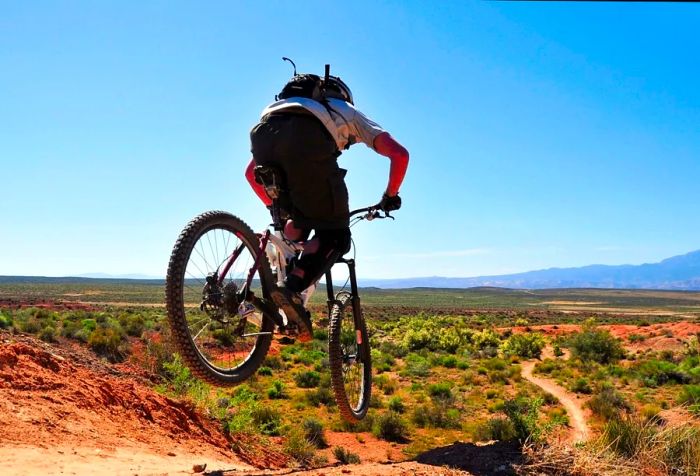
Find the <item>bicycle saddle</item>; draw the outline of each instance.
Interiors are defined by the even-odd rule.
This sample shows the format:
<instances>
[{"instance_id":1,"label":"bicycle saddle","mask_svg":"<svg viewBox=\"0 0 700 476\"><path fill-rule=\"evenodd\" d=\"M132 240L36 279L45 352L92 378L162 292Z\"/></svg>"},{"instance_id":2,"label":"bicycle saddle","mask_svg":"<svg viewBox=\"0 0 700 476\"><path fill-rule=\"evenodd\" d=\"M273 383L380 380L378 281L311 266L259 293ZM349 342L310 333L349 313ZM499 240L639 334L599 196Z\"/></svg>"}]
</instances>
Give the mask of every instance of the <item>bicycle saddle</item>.
<instances>
[{"instance_id":1,"label":"bicycle saddle","mask_svg":"<svg viewBox=\"0 0 700 476\"><path fill-rule=\"evenodd\" d=\"M281 168L271 165L259 165L254 168L254 174L256 182L264 186L268 195L273 200L279 197L280 192L284 191L286 184L286 176L284 172Z\"/></svg>"}]
</instances>

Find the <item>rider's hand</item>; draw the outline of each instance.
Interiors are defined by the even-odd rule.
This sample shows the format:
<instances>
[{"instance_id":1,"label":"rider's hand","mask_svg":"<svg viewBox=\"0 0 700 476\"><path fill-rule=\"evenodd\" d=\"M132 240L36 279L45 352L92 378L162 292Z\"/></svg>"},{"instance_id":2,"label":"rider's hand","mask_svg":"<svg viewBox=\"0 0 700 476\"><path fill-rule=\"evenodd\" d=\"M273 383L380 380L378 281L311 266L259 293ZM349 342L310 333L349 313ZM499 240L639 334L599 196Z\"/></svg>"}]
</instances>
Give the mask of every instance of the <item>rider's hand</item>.
<instances>
[{"instance_id":1,"label":"rider's hand","mask_svg":"<svg viewBox=\"0 0 700 476\"><path fill-rule=\"evenodd\" d=\"M397 195L391 196L384 194L379 204L379 206L383 211L387 212L396 210L400 209L401 205L401 198Z\"/></svg>"}]
</instances>

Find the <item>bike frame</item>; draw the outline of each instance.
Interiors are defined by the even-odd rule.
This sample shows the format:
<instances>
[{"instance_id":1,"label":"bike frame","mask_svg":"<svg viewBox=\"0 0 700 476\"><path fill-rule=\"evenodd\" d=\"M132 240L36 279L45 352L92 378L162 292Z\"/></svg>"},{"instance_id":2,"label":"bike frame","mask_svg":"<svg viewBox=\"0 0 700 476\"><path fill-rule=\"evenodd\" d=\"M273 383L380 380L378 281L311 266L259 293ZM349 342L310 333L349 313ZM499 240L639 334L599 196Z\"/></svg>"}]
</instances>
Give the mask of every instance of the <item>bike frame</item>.
<instances>
[{"instance_id":1,"label":"bike frame","mask_svg":"<svg viewBox=\"0 0 700 476\"><path fill-rule=\"evenodd\" d=\"M250 291L251 284L264 253L266 254L277 279L276 283L279 287L284 285L288 260L304 250L304 245L285 238L281 231L271 232L269 228L258 235L259 239L259 244L254 263L250 269L244 286L241 292L241 297L245 300L251 300L255 304L260 305L260 301L254 297ZM341 256L334 264L343 263L348 266L351 291L352 307L355 324L359 325L361 318L360 301L357 284L354 259L348 259ZM224 278L244 249L245 243L241 244L226 261L222 271L217 278L219 285L223 285ZM325 272L327 296L327 304L329 312L337 301L332 278L332 268ZM350 217L366 213L364 218L368 219L392 217L387 213L382 217L378 212L379 206L375 206L356 210L350 213ZM316 289L318 282L315 282L302 292L303 303L306 307ZM272 320L278 325L282 325L282 321L277 314ZM358 343L361 344L361 337L358 330Z\"/></svg>"}]
</instances>

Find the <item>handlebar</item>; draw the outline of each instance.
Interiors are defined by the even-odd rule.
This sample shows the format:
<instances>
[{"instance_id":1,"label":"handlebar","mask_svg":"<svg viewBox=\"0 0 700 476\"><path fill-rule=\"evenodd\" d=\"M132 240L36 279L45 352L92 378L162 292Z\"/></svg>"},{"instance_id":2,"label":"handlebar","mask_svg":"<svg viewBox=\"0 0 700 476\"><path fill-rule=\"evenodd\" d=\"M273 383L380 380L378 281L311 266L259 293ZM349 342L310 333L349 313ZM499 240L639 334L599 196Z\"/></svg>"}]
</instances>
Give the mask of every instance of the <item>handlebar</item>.
<instances>
[{"instance_id":1,"label":"handlebar","mask_svg":"<svg viewBox=\"0 0 700 476\"><path fill-rule=\"evenodd\" d=\"M369 221L376 219L384 219L389 218L393 220L396 218L391 216L389 212L382 209L379 203L372 206L354 210L349 214L349 219L355 216L362 215L358 217L360 220L365 219Z\"/></svg>"}]
</instances>

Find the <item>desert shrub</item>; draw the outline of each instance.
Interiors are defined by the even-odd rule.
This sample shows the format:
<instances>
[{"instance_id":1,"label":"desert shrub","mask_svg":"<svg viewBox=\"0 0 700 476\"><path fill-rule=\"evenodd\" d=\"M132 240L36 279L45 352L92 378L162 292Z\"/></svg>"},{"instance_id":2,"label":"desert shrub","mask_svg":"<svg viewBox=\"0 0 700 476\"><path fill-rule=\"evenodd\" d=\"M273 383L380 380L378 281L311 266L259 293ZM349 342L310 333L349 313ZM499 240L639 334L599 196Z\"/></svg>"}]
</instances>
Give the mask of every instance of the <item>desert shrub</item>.
<instances>
[{"instance_id":1,"label":"desert shrub","mask_svg":"<svg viewBox=\"0 0 700 476\"><path fill-rule=\"evenodd\" d=\"M445 356L440 356L437 360L437 364L446 368L455 368L457 365L457 357L453 355L447 355Z\"/></svg>"},{"instance_id":2,"label":"desert shrub","mask_svg":"<svg viewBox=\"0 0 700 476\"><path fill-rule=\"evenodd\" d=\"M596 328L593 321L588 321L584 325L581 332L574 334L569 340L569 346L573 357L577 358L584 362L591 361L603 364L615 362L624 356L624 352L619 340L613 336L606 330L601 330Z\"/></svg>"},{"instance_id":3,"label":"desert shrub","mask_svg":"<svg viewBox=\"0 0 700 476\"><path fill-rule=\"evenodd\" d=\"M4 329L12 327L13 323L13 321L12 316L4 314L5 313L0 312L0 329Z\"/></svg>"},{"instance_id":4,"label":"desert shrub","mask_svg":"<svg viewBox=\"0 0 700 476\"><path fill-rule=\"evenodd\" d=\"M668 425L660 427L652 421L644 421L628 417L613 419L607 423L601 437L600 446L605 446L615 453L631 460L641 461L649 470L654 469L656 474L700 475L700 429L689 424Z\"/></svg>"},{"instance_id":5,"label":"desert shrub","mask_svg":"<svg viewBox=\"0 0 700 476\"><path fill-rule=\"evenodd\" d=\"M643 418L647 421L658 420L659 413L662 411L662 408L657 405L653 404L647 404L642 407L641 412L640 412Z\"/></svg>"},{"instance_id":6,"label":"desert shrub","mask_svg":"<svg viewBox=\"0 0 700 476\"><path fill-rule=\"evenodd\" d=\"M371 354L372 362L373 366L379 374L380 373L390 371L395 363L395 358L391 354L385 353L377 349L372 349Z\"/></svg>"},{"instance_id":7,"label":"desert shrub","mask_svg":"<svg viewBox=\"0 0 700 476\"><path fill-rule=\"evenodd\" d=\"M165 381L167 390L179 396L190 395L194 397L203 396L209 388L204 383L194 377L187 366L185 366L179 354L175 354L172 361L163 364Z\"/></svg>"},{"instance_id":8,"label":"desert shrub","mask_svg":"<svg viewBox=\"0 0 700 476\"><path fill-rule=\"evenodd\" d=\"M378 416L374 423L373 432L378 438L392 442L404 442L408 439L409 433L408 428L402 417L396 412L389 411Z\"/></svg>"},{"instance_id":9,"label":"desert shrub","mask_svg":"<svg viewBox=\"0 0 700 476\"><path fill-rule=\"evenodd\" d=\"M689 383L691 379L689 375L679 370L674 363L662 360L650 360L644 362L637 366L636 371L645 386L650 387L657 387L669 383L677 383L682 384Z\"/></svg>"},{"instance_id":10,"label":"desert shrub","mask_svg":"<svg viewBox=\"0 0 700 476\"><path fill-rule=\"evenodd\" d=\"M272 381L272 385L267 391L268 398L273 399L283 399L288 397L283 383L279 380Z\"/></svg>"},{"instance_id":11,"label":"desert shrub","mask_svg":"<svg viewBox=\"0 0 700 476\"><path fill-rule=\"evenodd\" d=\"M509 400L504 403L503 411L511 422L517 439L522 442L528 441L533 442L539 442L542 438L544 430L538 423L539 410L543 402L541 398L530 399L524 398Z\"/></svg>"},{"instance_id":12,"label":"desert shrub","mask_svg":"<svg viewBox=\"0 0 700 476\"><path fill-rule=\"evenodd\" d=\"M419 427L424 428L430 427L435 428L461 428L461 419L459 410L439 401L435 401L429 404L415 406L410 419Z\"/></svg>"},{"instance_id":13,"label":"desert shrub","mask_svg":"<svg viewBox=\"0 0 700 476\"><path fill-rule=\"evenodd\" d=\"M394 379L390 378L385 381L383 385L379 387L383 392L386 395L392 395L398 389L399 385L397 381Z\"/></svg>"},{"instance_id":14,"label":"desert shrub","mask_svg":"<svg viewBox=\"0 0 700 476\"><path fill-rule=\"evenodd\" d=\"M317 448L326 448L328 445L325 437L323 424L320 421L313 418L309 418L303 421L302 427L304 432L305 439L315 446Z\"/></svg>"},{"instance_id":15,"label":"desert shrub","mask_svg":"<svg viewBox=\"0 0 700 476\"><path fill-rule=\"evenodd\" d=\"M119 361L123 359L124 355L122 351L121 346L124 335L120 329L110 325L106 326L100 325L93 331L89 335L87 343L90 348L96 353L107 358L111 361Z\"/></svg>"},{"instance_id":16,"label":"desert shrub","mask_svg":"<svg viewBox=\"0 0 700 476\"><path fill-rule=\"evenodd\" d=\"M372 393L370 397L369 407L371 408L380 409L378 408L383 408L383 402L382 397L375 393Z\"/></svg>"},{"instance_id":17,"label":"desert shrub","mask_svg":"<svg viewBox=\"0 0 700 476\"><path fill-rule=\"evenodd\" d=\"M403 376L414 377L427 377L430 373L430 366L427 359L417 354L411 353L405 359L405 364L404 368L399 374Z\"/></svg>"},{"instance_id":18,"label":"desert shrub","mask_svg":"<svg viewBox=\"0 0 700 476\"><path fill-rule=\"evenodd\" d=\"M360 464L361 462L360 457L356 454L351 452L340 446L333 447L333 454L340 464Z\"/></svg>"},{"instance_id":19,"label":"desert shrub","mask_svg":"<svg viewBox=\"0 0 700 476\"><path fill-rule=\"evenodd\" d=\"M430 330L423 328L419 329L408 329L405 334L402 342L405 347L412 351L419 350L430 346L435 335Z\"/></svg>"},{"instance_id":20,"label":"desert shrub","mask_svg":"<svg viewBox=\"0 0 700 476\"><path fill-rule=\"evenodd\" d=\"M493 329L485 329L479 332L475 332L471 337L471 341L476 351L483 356L494 356L496 355L501 342L500 337Z\"/></svg>"},{"instance_id":21,"label":"desert shrub","mask_svg":"<svg viewBox=\"0 0 700 476\"><path fill-rule=\"evenodd\" d=\"M318 386L321 380L321 376L318 372L314 371L303 371L295 374L294 379L297 386L301 388L314 388Z\"/></svg>"},{"instance_id":22,"label":"desert shrub","mask_svg":"<svg viewBox=\"0 0 700 476\"><path fill-rule=\"evenodd\" d=\"M553 355L556 357L562 357L564 354L559 343L554 343L553 346Z\"/></svg>"},{"instance_id":23,"label":"desert shrub","mask_svg":"<svg viewBox=\"0 0 700 476\"><path fill-rule=\"evenodd\" d=\"M392 341L387 340L380 343L379 349L382 353L390 355L395 358L401 358L405 357L408 353L408 349L404 346L402 344L398 344Z\"/></svg>"},{"instance_id":24,"label":"desert shrub","mask_svg":"<svg viewBox=\"0 0 700 476\"><path fill-rule=\"evenodd\" d=\"M544 347L545 343L543 336L538 333L523 333L519 334L514 334L501 344L500 349L506 355L513 355L525 358L539 358Z\"/></svg>"},{"instance_id":25,"label":"desert shrub","mask_svg":"<svg viewBox=\"0 0 700 476\"><path fill-rule=\"evenodd\" d=\"M619 416L621 411L629 411L631 408L622 395L614 389L613 385L603 385L599 391L588 401L587 406L596 414L608 420Z\"/></svg>"},{"instance_id":26,"label":"desert shrub","mask_svg":"<svg viewBox=\"0 0 700 476\"><path fill-rule=\"evenodd\" d=\"M285 365L281 358L277 355L270 355L268 354L265 358L263 362L263 366L275 370L285 370Z\"/></svg>"},{"instance_id":27,"label":"desert shrub","mask_svg":"<svg viewBox=\"0 0 700 476\"><path fill-rule=\"evenodd\" d=\"M689 405L689 409L694 413L700 415L700 385L685 385L682 389L679 398L680 403L684 404Z\"/></svg>"},{"instance_id":28,"label":"desert shrub","mask_svg":"<svg viewBox=\"0 0 700 476\"><path fill-rule=\"evenodd\" d=\"M328 407L332 407L336 405L335 399L331 389L331 384L330 375L326 373L321 375L321 379L318 386L315 390L309 391L305 394L305 398L309 403L311 405L317 407L322 404Z\"/></svg>"},{"instance_id":29,"label":"desert shrub","mask_svg":"<svg viewBox=\"0 0 700 476\"><path fill-rule=\"evenodd\" d=\"M262 434L270 436L277 436L280 434L281 424L281 415L278 410L266 405L255 405L252 409L251 415L253 422L259 429Z\"/></svg>"},{"instance_id":30,"label":"desert shrub","mask_svg":"<svg viewBox=\"0 0 700 476\"><path fill-rule=\"evenodd\" d=\"M258 374L262 376L270 376L274 373L273 372L271 368L266 366L263 366L258 369Z\"/></svg>"},{"instance_id":31,"label":"desert shrub","mask_svg":"<svg viewBox=\"0 0 700 476\"><path fill-rule=\"evenodd\" d=\"M583 377L579 377L573 382L571 386L571 390L576 393L588 394L592 394L592 389L587 379Z\"/></svg>"},{"instance_id":32,"label":"desert shrub","mask_svg":"<svg viewBox=\"0 0 700 476\"><path fill-rule=\"evenodd\" d=\"M685 344L685 354L692 357L695 356L695 357L700 356L700 335L695 335L688 340Z\"/></svg>"},{"instance_id":33,"label":"desert shrub","mask_svg":"<svg viewBox=\"0 0 700 476\"><path fill-rule=\"evenodd\" d=\"M305 438L303 432L297 430L291 432L286 441L284 446L285 452L293 458L299 463L304 466L308 466L312 464L316 453L316 447Z\"/></svg>"},{"instance_id":34,"label":"desert shrub","mask_svg":"<svg viewBox=\"0 0 700 476\"><path fill-rule=\"evenodd\" d=\"M162 376L166 375L165 364L173 361L175 353L170 338L169 330L166 329L160 333L149 332L146 341L144 366L151 372Z\"/></svg>"},{"instance_id":35,"label":"desert shrub","mask_svg":"<svg viewBox=\"0 0 700 476\"><path fill-rule=\"evenodd\" d=\"M120 323L124 329L127 335L135 337L140 337L145 329L145 320L142 314L127 314L125 318L120 319Z\"/></svg>"},{"instance_id":36,"label":"desert shrub","mask_svg":"<svg viewBox=\"0 0 700 476\"><path fill-rule=\"evenodd\" d=\"M19 321L19 329L23 332L27 333L34 334L38 333L41 329L41 322L37 319L33 317L30 317Z\"/></svg>"},{"instance_id":37,"label":"desert shrub","mask_svg":"<svg viewBox=\"0 0 700 476\"><path fill-rule=\"evenodd\" d=\"M499 417L492 418L477 427L476 432L476 439L479 441L489 441L493 440L502 441L510 441L516 438L516 433L512 421L507 418Z\"/></svg>"},{"instance_id":38,"label":"desert shrub","mask_svg":"<svg viewBox=\"0 0 700 476\"><path fill-rule=\"evenodd\" d=\"M405 412L405 406L402 400L399 396L394 396L389 399L388 404L388 409L397 413L401 414Z\"/></svg>"},{"instance_id":39,"label":"desert shrub","mask_svg":"<svg viewBox=\"0 0 700 476\"><path fill-rule=\"evenodd\" d=\"M441 382L429 385L428 389L428 393L432 399L437 401L444 402L449 402L451 403L454 399L451 388L452 388L452 384L449 382Z\"/></svg>"},{"instance_id":40,"label":"desert shrub","mask_svg":"<svg viewBox=\"0 0 700 476\"><path fill-rule=\"evenodd\" d=\"M50 325L48 325L41 329L38 334L38 337L42 340L46 342L55 342L58 334L56 328Z\"/></svg>"}]
</instances>

